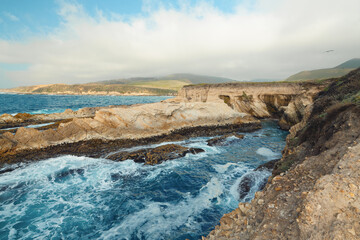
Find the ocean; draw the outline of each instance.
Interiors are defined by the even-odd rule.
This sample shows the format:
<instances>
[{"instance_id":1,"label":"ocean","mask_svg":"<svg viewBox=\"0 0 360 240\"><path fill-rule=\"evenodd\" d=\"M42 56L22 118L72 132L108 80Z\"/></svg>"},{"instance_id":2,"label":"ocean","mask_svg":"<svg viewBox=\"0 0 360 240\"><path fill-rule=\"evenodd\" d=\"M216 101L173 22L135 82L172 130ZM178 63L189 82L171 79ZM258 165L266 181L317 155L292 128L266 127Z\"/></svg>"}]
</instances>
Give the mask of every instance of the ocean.
<instances>
[{"instance_id":1,"label":"ocean","mask_svg":"<svg viewBox=\"0 0 360 240\"><path fill-rule=\"evenodd\" d=\"M240 201L250 201L260 186L264 184L271 173L266 170L254 171L258 166L271 160L280 158L288 132L279 129L275 121L262 121L262 129L249 133L244 133L244 139L229 137L222 146L207 146L208 137L199 137L173 143L188 147L201 148L206 151L195 155L189 154L184 157L153 166L136 163L130 160L117 162L101 158L94 158L65 155L36 162L4 166L0 171L0 196L0 239L120 239L127 240L198 239L203 235L207 235L219 222L222 215L235 209ZM126 98L144 101L163 100L167 97L133 97L75 96L55 96L50 106L60 109L69 108L78 108L80 102L106 102L106 105L123 104ZM12 112L56 111L50 107L41 107L45 104L28 104L26 109L20 106ZM239 184L245 178L251 179L251 191L240 199ZM6 97L40 99L44 103L46 99L54 96L19 95ZM63 107L57 102L67 99L68 105ZM154 145L142 146L148 148L168 143ZM10 168L17 168L11 172L3 171ZM121 149L129 151L140 148L136 147L131 149ZM108 99L120 98L113 102Z\"/></svg>"},{"instance_id":2,"label":"ocean","mask_svg":"<svg viewBox=\"0 0 360 240\"><path fill-rule=\"evenodd\" d=\"M71 109L75 111L81 108L88 107L97 107L113 105L130 105L140 103L152 103L161 101L172 97L166 96L108 96L86 95L40 95L18 94L9 94L0 94L0 115L5 113L12 114L22 113L39 114L45 114L61 112L65 111L67 109Z\"/></svg>"}]
</instances>

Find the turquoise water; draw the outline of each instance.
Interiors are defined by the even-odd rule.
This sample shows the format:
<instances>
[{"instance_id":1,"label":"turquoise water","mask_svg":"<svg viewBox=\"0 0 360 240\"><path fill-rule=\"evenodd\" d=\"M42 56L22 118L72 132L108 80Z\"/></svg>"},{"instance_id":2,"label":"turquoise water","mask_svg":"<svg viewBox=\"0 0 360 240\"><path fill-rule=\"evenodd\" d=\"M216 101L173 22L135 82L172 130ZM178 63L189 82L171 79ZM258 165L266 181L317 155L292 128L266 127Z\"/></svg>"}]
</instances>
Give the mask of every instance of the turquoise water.
<instances>
[{"instance_id":1,"label":"turquoise water","mask_svg":"<svg viewBox=\"0 0 360 240\"><path fill-rule=\"evenodd\" d=\"M228 138L226 146L209 146L205 143L208 138L194 138L176 143L184 146L202 148L205 152L195 155L187 155L182 158L165 162L155 166L145 166L131 161L115 162L100 158L77 157L68 155L23 165L13 171L0 174L0 239L150 239L197 239L209 233L219 221L222 215L236 208L240 200L249 201L259 187L271 173L267 171L253 171L257 166L273 159L279 158L285 145L286 132L279 129L275 122L265 121L262 129L251 133L245 133L245 139ZM242 178L250 175L254 180L251 190L243 199L239 199L238 185Z\"/></svg>"},{"instance_id":2,"label":"turquoise water","mask_svg":"<svg viewBox=\"0 0 360 240\"><path fill-rule=\"evenodd\" d=\"M71 109L75 111L81 108L88 107L96 107L114 105L129 105L141 103L149 103L158 102L172 97L165 96L98 96L86 95L82 96L66 95L37 95L15 94L0 94L0 115L6 113L11 114L22 113L24 112L34 114L47 114L51 113L62 112L67 109Z\"/></svg>"}]
</instances>

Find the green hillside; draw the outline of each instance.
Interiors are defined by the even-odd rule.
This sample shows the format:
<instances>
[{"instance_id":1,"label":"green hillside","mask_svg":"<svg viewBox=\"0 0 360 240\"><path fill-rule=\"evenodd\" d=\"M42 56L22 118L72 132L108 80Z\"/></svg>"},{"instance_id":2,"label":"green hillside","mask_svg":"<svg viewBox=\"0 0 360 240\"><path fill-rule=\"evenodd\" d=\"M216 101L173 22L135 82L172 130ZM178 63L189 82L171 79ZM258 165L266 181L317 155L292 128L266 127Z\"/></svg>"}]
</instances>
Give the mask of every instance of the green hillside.
<instances>
[{"instance_id":1,"label":"green hillside","mask_svg":"<svg viewBox=\"0 0 360 240\"><path fill-rule=\"evenodd\" d=\"M168 89L177 91L186 85L189 85L189 82L180 80L173 80L169 79L171 80L165 80L147 81L142 81L131 83L126 84L128 85L142 87L153 88L164 89Z\"/></svg>"},{"instance_id":2,"label":"green hillside","mask_svg":"<svg viewBox=\"0 0 360 240\"><path fill-rule=\"evenodd\" d=\"M354 58L339 65L333 68L324 69L320 69L307 71L303 71L293 75L287 78L285 81L298 81L315 80L341 77L345 75L351 71L359 67L360 67L360 59L358 58Z\"/></svg>"},{"instance_id":3,"label":"green hillside","mask_svg":"<svg viewBox=\"0 0 360 240\"><path fill-rule=\"evenodd\" d=\"M235 82L235 80L219 77L188 74L174 74L160 77L142 77L110 80L84 84L76 84L72 85L62 84L52 84L21 87L5 90L2 91L7 92L30 93L45 94L111 94L134 95L168 95L172 96L177 94L177 91L186 85L204 83L214 83Z\"/></svg>"},{"instance_id":4,"label":"green hillside","mask_svg":"<svg viewBox=\"0 0 360 240\"><path fill-rule=\"evenodd\" d=\"M335 67L335 68L339 69L343 68L344 69L355 69L359 67L360 67L360 58L356 58L352 59L341 64Z\"/></svg>"}]
</instances>

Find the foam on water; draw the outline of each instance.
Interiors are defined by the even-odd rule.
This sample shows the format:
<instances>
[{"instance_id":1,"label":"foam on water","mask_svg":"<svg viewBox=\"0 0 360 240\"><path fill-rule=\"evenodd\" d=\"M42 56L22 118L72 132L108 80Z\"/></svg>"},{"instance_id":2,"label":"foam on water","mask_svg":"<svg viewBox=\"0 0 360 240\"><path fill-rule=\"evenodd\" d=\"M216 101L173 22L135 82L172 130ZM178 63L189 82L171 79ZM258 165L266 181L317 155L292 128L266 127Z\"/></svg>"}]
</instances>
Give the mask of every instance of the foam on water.
<instances>
[{"instance_id":1,"label":"foam on water","mask_svg":"<svg viewBox=\"0 0 360 240\"><path fill-rule=\"evenodd\" d=\"M188 154L184 157L153 166L148 166L130 161L117 162L86 157L64 156L33 163L7 166L0 170L6 172L0 175L0 239L160 239L199 239L201 235L207 235L218 222L222 215L237 207L239 200L238 185L245 175L254 180L250 192L243 201L249 201L262 182L270 173L266 171L253 171L258 165L268 161L269 151L265 150L266 156L257 154L257 149L266 148L275 154L282 151L286 134L270 125L266 125L257 133L264 133L262 137L252 137L255 133L246 133L246 137L240 141L233 141L230 145L216 147L207 145L205 137L176 142L184 146L201 148L206 151L196 155ZM5 171L12 168L16 169L9 172Z\"/></svg>"},{"instance_id":2,"label":"foam on water","mask_svg":"<svg viewBox=\"0 0 360 240\"><path fill-rule=\"evenodd\" d=\"M270 149L265 147L263 147L259 148L256 152L258 154L264 156L268 158L272 158L281 156L281 154L280 153L276 153L274 152Z\"/></svg>"},{"instance_id":3,"label":"foam on water","mask_svg":"<svg viewBox=\"0 0 360 240\"><path fill-rule=\"evenodd\" d=\"M188 195L181 201L174 203L167 203L147 201L144 205L147 207L138 212L125 218L119 225L113 227L107 231L103 232L100 239L114 239L118 238L129 239L133 239L133 233L136 232L136 237L139 239L173 239L172 232L176 231L179 227L184 226L189 231L196 231L200 226L196 224L195 218L204 210L211 206L215 199L215 204L219 204L221 200L220 196L223 192L223 187L217 178L212 178L208 183L199 190L199 194L195 197Z\"/></svg>"}]
</instances>

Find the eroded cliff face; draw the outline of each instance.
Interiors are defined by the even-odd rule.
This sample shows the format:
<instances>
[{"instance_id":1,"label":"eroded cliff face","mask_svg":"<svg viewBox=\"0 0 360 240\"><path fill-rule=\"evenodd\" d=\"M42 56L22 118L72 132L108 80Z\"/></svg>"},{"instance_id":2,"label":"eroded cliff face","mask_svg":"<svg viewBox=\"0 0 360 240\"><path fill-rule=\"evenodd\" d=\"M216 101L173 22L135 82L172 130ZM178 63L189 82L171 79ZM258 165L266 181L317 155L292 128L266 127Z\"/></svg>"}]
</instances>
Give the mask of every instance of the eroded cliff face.
<instances>
[{"instance_id":1,"label":"eroded cliff face","mask_svg":"<svg viewBox=\"0 0 360 240\"><path fill-rule=\"evenodd\" d=\"M230 107L239 112L243 112L258 118L267 118L271 117L280 119L279 124L282 128L287 129L300 122L305 114L307 108L311 106L315 95L323 89L329 83L325 81L321 83L245 83L235 83L219 84L205 85L185 86L179 93L175 100L183 102L224 102Z\"/></svg>"},{"instance_id":2,"label":"eroded cliff face","mask_svg":"<svg viewBox=\"0 0 360 240\"><path fill-rule=\"evenodd\" d=\"M340 239L360 239L360 113L360 68L344 77L336 80L316 97L313 106L307 110L302 121L291 128L282 159L276 164L273 174L264 190L256 194L254 199L249 203L240 203L238 208L232 212L223 216L219 224L209 235L206 239Z\"/></svg>"}]
</instances>

